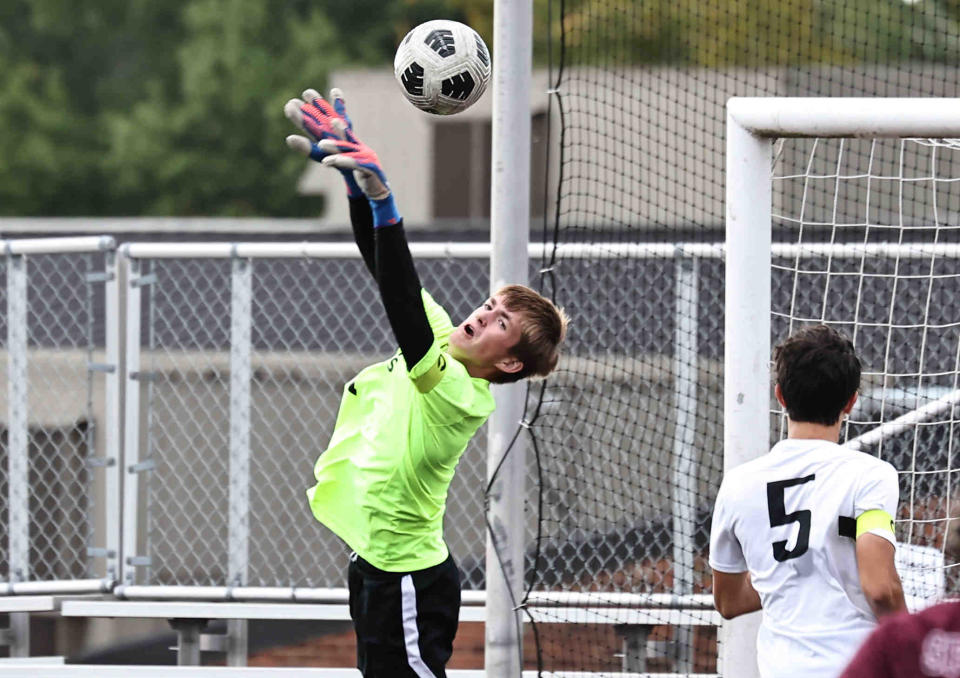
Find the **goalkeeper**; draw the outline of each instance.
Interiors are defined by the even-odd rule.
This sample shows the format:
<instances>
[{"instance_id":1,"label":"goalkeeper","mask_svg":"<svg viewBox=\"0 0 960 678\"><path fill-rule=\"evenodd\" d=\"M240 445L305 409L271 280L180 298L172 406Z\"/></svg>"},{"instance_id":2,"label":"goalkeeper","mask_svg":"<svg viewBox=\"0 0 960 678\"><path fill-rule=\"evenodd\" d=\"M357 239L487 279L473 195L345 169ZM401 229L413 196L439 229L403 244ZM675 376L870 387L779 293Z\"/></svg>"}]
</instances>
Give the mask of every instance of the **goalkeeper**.
<instances>
[{"instance_id":1,"label":"goalkeeper","mask_svg":"<svg viewBox=\"0 0 960 678\"><path fill-rule=\"evenodd\" d=\"M331 91L332 105L312 89L285 105L285 115L310 138L293 134L286 139L289 147L342 172L348 195L353 233L365 264L377 282L386 314L400 349L389 358L367 367L346 384L332 439L314 467L316 485L307 492L313 514L352 548L348 572L350 608L357 639L358 667L366 678L443 677L456 632L460 602L460 573L443 540L442 525L448 488L466 445L495 407L489 384L511 382L530 376L547 376L556 365L566 326L565 313L530 288L513 284L497 291L457 326L421 286L406 240L402 220L376 154L355 137L340 91Z\"/></svg>"}]
</instances>

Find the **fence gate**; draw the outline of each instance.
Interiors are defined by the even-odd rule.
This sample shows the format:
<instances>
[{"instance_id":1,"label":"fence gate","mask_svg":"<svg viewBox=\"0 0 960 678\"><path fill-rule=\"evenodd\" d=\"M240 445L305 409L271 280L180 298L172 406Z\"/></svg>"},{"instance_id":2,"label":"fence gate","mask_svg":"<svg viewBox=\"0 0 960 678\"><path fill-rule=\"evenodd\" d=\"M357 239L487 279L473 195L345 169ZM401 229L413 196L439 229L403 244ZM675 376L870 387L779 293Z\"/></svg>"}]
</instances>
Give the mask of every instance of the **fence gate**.
<instances>
[{"instance_id":1,"label":"fence gate","mask_svg":"<svg viewBox=\"0 0 960 678\"><path fill-rule=\"evenodd\" d=\"M0 336L5 339L0 398L6 399L0 409L5 414L0 441L0 579L6 582L6 593L108 591L118 575L119 533L119 475L118 306L114 240L108 236L5 241L2 272L7 284L1 287L6 311L0 317Z\"/></svg>"}]
</instances>

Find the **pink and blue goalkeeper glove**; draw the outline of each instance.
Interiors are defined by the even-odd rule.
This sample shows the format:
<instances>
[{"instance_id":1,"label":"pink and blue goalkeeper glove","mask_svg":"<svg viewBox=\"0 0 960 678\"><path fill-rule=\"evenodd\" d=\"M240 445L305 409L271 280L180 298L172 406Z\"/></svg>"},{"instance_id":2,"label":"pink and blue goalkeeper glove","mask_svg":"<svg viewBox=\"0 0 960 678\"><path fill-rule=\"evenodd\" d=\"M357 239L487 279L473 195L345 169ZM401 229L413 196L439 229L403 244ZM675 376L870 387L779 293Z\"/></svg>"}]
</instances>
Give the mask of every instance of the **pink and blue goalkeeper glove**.
<instances>
[{"instance_id":1,"label":"pink and blue goalkeeper glove","mask_svg":"<svg viewBox=\"0 0 960 678\"><path fill-rule=\"evenodd\" d=\"M346 112L345 104L342 92L334 87L329 94L333 102L333 108L315 89L307 89L302 93L303 99L292 98L284 105L284 113L291 122L310 136L290 135L285 139L289 147L318 162L323 161L329 154L320 147L319 142L325 140L358 141L352 132L353 126ZM355 180L352 170L340 169L347 186L348 195L353 198L360 197L363 193Z\"/></svg>"},{"instance_id":2,"label":"pink and blue goalkeeper glove","mask_svg":"<svg viewBox=\"0 0 960 678\"><path fill-rule=\"evenodd\" d=\"M377 155L372 149L355 138L351 133L351 139L345 140L330 138L320 140L317 145L325 155L322 164L338 168L342 171L351 171L360 189L367 198L372 209L375 228L398 223L400 219L393 196Z\"/></svg>"}]
</instances>

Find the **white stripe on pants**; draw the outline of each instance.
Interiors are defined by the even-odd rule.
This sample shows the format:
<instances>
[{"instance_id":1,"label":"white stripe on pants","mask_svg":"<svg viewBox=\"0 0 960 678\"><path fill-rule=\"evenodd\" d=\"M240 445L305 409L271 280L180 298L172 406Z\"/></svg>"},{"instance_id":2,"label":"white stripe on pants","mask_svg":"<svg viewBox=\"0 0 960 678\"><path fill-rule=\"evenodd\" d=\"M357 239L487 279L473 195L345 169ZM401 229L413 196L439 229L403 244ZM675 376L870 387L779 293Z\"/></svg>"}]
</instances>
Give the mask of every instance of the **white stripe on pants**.
<instances>
[{"instance_id":1,"label":"white stripe on pants","mask_svg":"<svg viewBox=\"0 0 960 678\"><path fill-rule=\"evenodd\" d=\"M408 665L414 670L419 678L436 678L434 673L429 669L421 657L419 645L419 632L417 622L417 611L416 592L411 574L402 576L401 583L403 628Z\"/></svg>"}]
</instances>

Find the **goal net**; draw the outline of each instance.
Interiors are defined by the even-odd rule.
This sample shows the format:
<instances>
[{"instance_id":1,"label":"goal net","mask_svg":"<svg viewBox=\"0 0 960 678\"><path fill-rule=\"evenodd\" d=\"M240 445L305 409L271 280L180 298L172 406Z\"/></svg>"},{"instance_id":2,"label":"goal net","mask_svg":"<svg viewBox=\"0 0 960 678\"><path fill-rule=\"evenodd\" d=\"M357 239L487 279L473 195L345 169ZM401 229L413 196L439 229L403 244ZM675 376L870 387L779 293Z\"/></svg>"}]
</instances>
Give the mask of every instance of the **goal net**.
<instances>
[{"instance_id":1,"label":"goal net","mask_svg":"<svg viewBox=\"0 0 960 678\"><path fill-rule=\"evenodd\" d=\"M909 605L916 610L957 591L956 568L945 555L945 537L957 499L956 433L960 350L958 282L960 274L960 145L950 137L960 134L960 101L953 99L826 99L754 98L729 101L727 137L724 455L727 469L767 452L770 444L786 435L785 418L770 393L770 347L803 325L826 323L852 338L864 367L859 401L841 433L841 443L890 462L899 471L901 495L895 527L900 545L896 559ZM736 632L755 622L741 618L733 621L722 653L728 666L752 665L752 634Z\"/></svg>"},{"instance_id":2,"label":"goal net","mask_svg":"<svg viewBox=\"0 0 960 678\"><path fill-rule=\"evenodd\" d=\"M631 0L552 0L536 4L535 61L546 66L548 165L543 241L556 252L545 257L531 281L566 307L572 318L565 358L545 386L531 386L522 438L532 440L528 518L537 517L526 551L526 606L525 667L549 672L702 674L746 677L755 660L747 654L739 664L717 665L727 643L712 605L707 550L712 506L721 479L729 425L724 422L729 334L725 329L724 287L730 261L722 258L726 178L724 108L729 97L959 97L956 11L931 2L642 2ZM940 550L949 496L948 445L929 458L923 437L950 438L949 377L940 372L949 350L950 295L949 258L880 254L884 246L908 252L908 242L922 235L948 245L956 207L945 198L954 184L938 182L936 219L911 200L930 202L931 182L910 181L935 154L939 178L955 177L950 144L908 143L903 178L890 155L900 142L878 141L873 168L841 169L842 181L816 178L836 171L837 153L871 164L865 141L838 141L815 142L791 137L775 153L771 140L754 180L743 187L746 200L776 205L776 258L765 243L763 271L743 279L745 294L765 293L762 310L742 323L742 332L756 335L761 314L766 332L735 393L748 394L746 420L763 422L762 431L741 436L764 450L780 433L766 374L771 345L794 325L845 312L867 363L864 398L843 436L861 439L867 451L890 459L901 449L905 511L897 525L901 540L918 548L900 550L920 562L916 581L951 587L951 569L923 549ZM536 607L537 596L564 600L565 606ZM843 247L861 246L864 256L838 256ZM899 417L932 410L905 428ZM941 225L922 233L913 227L920 223ZM846 177L857 172L878 175L873 179ZM773 216L767 211L764 228L769 236ZM910 348L917 365L904 366ZM931 283L930 300L918 290Z\"/></svg>"},{"instance_id":3,"label":"goal net","mask_svg":"<svg viewBox=\"0 0 960 678\"><path fill-rule=\"evenodd\" d=\"M955 569L944 556L944 537L950 515L956 510L960 464L957 446L960 340L960 144L957 140L916 138L842 139L782 139L775 144L773 199L774 254L772 268L771 341L777 342L805 324L826 323L852 338L864 367L860 398L845 427L841 442L892 463L900 473L900 506L896 521L899 568L909 602L914 608L956 592ZM772 439L785 437L785 418L778 412Z\"/></svg>"}]
</instances>

